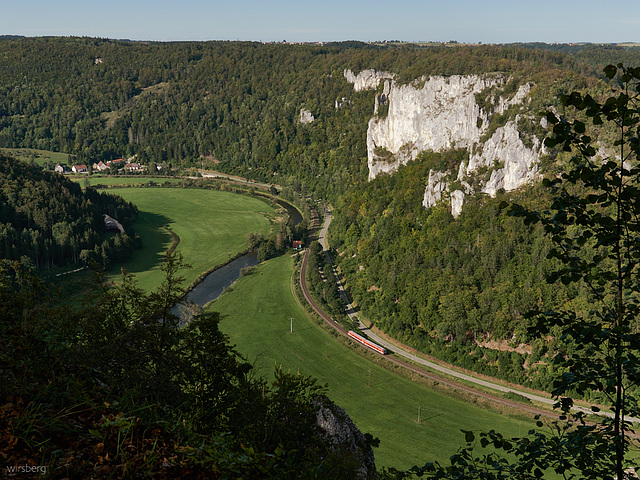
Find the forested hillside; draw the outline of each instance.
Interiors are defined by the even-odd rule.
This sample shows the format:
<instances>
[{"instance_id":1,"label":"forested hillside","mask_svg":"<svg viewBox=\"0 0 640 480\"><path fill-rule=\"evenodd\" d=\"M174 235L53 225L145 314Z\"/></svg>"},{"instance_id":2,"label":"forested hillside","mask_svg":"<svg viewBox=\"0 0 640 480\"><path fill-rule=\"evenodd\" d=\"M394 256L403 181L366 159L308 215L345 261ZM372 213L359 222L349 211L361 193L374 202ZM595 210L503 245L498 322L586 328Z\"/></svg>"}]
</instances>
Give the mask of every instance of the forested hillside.
<instances>
[{"instance_id":1,"label":"forested hillside","mask_svg":"<svg viewBox=\"0 0 640 480\"><path fill-rule=\"evenodd\" d=\"M532 72L548 71L553 79L559 69L576 68L574 59L542 49L529 50L517 47L418 48L411 45L385 48L359 44L317 46L261 44L236 42L138 43L82 38L25 38L0 41L0 146L37 148L72 153L79 163L137 155L141 163L158 162L207 166L264 180L314 191L326 198L347 189L355 181L367 179L364 161L367 122L372 112L374 92L355 92L343 76L344 70L379 69L397 74L399 82L409 82L424 75L478 74L497 71L522 77ZM300 111L304 108L315 117L313 123L300 123Z\"/></svg>"},{"instance_id":2,"label":"forested hillside","mask_svg":"<svg viewBox=\"0 0 640 480\"><path fill-rule=\"evenodd\" d=\"M588 294L556 284L548 284L546 278L556 265L546 258L552 244L539 226L525 226L523 220L507 216L499 206L501 202L519 200L531 206L543 207L546 196L540 185L521 193L477 197L465 206L461 215L455 220L444 203L425 211L420 203L429 163L423 158L399 169L394 176L383 176L350 191L336 205L336 218L332 224L331 238L338 253L336 259L364 315L383 331L423 351L468 369L543 389L549 388L554 367L537 363L551 345L534 341L529 355L480 347L491 341L505 341L504 346L516 347L521 343L532 343L526 328L531 325L524 315L533 308L546 309L575 302L583 312L588 308Z\"/></svg>"},{"instance_id":3,"label":"forested hillside","mask_svg":"<svg viewBox=\"0 0 640 480\"><path fill-rule=\"evenodd\" d=\"M546 132L542 112L568 113L559 97L575 90L603 100L620 79L600 74L606 63L640 64L639 51L616 47L539 45L426 47L411 45L372 46L353 42L331 45L294 45L233 42L146 43L84 38L0 38L0 147L43 149L69 153L77 164L134 157L143 164L161 163L167 167L204 167L280 185L293 192L331 203L335 213L330 232L331 253L363 318L401 341L458 365L546 390L564 367L546 361L552 352L567 357L582 346L564 342L553 328L546 337L529 338L527 310L566 310L577 319L588 318L594 294L577 281L548 283L549 274L558 267L550 257L551 243L541 226L506 214L504 205L515 201L538 212L546 208L549 193L538 183L489 193L474 189L502 167L497 159L465 178L458 173L491 137L511 122L516 142L540 152L535 178L555 179L570 161L561 144L543 151L539 146ZM139 243L130 233L136 207L25 163L2 157L0 161L0 364L2 395L0 449L16 466L38 457L61 477L154 475L158 478L299 478L303 471L311 478L354 478L375 441L363 435L348 455L316 425L317 408L333 409L312 379L277 372L273 384L259 378L219 331L217 314L204 314L183 329L170 309L181 297L178 256L167 256L166 279L158 291L145 295L125 273L119 285L107 285L99 275L86 305L76 309L56 303L57 293L43 287L34 268L95 261L106 266ZM496 81L469 97L478 138L477 143L436 152L424 151L393 170L370 176L368 165L368 125L389 115L387 83L357 90L345 77L345 70L381 72L398 87L422 88L430 77L475 76L480 84L490 75ZM327 286L316 269L310 281L334 312L343 309L334 285ZM442 175L441 198L425 209L424 200L433 171ZM605 156L615 133L596 124L598 144ZM105 232L104 213L119 219L128 234ZM450 203L455 189L466 194L463 208L454 217ZM602 389L573 390L570 384L564 393L585 393L600 402ZM378 147L379 161L392 163L396 154ZM584 239L586 256L598 258L597 246ZM312 268L327 268L315 246ZM370 461L362 478L376 478Z\"/></svg>"},{"instance_id":4,"label":"forested hillside","mask_svg":"<svg viewBox=\"0 0 640 480\"><path fill-rule=\"evenodd\" d=\"M586 305L590 299L579 291L547 284L544 277L553 267L546 258L549 243L540 230L503 216L498 201L515 197L542 201L544 194L536 188L497 193L496 198L481 194L467 197L461 215L454 219L444 204L425 209L422 198L432 170L449 169L450 182L476 147L435 153L425 152L395 173L367 181L367 129L377 104L377 119L385 116L382 88L357 90L345 79L344 70L389 72L396 84L419 86L430 76L499 74L505 81L476 95L475 102L488 113L482 142L510 121L517 123L520 140L528 147L546 134L539 120L544 110L561 108L559 96L577 89L601 97L614 85L601 74L602 65L621 59L630 64L640 56L637 50L598 46L562 47L540 45L425 47L410 45L373 46L353 42L331 45L295 45L228 42L144 43L84 38L22 38L0 40L0 146L37 148L68 152L80 163L134 156L142 163L158 162L170 166L202 166L286 186L294 191L332 202L336 209L331 239L348 286L364 315L389 333L430 352L511 379L546 387L546 372L536 375L532 366L547 346L533 346L530 356L476 347L490 340L527 341L525 313L531 306ZM562 169L563 156L549 151L539 159L541 175L553 175ZM498 109L491 103L524 87L529 91L523 103ZM611 131L599 131L604 146L611 140ZM488 178L494 167L479 172ZM96 258L109 256L94 250ZM35 261L44 264L41 252Z\"/></svg>"},{"instance_id":5,"label":"forested hillside","mask_svg":"<svg viewBox=\"0 0 640 480\"><path fill-rule=\"evenodd\" d=\"M140 241L132 227L137 215L137 207L117 197L90 189L82 190L79 184L56 173L43 171L40 167L0 155L0 259L18 260L24 257L30 258L35 266L48 268L68 264L86 264L95 263L105 267L116 261L123 261L129 257L132 250L140 246ZM109 233L105 224L105 214L117 220L124 226L125 232Z\"/></svg>"}]
</instances>

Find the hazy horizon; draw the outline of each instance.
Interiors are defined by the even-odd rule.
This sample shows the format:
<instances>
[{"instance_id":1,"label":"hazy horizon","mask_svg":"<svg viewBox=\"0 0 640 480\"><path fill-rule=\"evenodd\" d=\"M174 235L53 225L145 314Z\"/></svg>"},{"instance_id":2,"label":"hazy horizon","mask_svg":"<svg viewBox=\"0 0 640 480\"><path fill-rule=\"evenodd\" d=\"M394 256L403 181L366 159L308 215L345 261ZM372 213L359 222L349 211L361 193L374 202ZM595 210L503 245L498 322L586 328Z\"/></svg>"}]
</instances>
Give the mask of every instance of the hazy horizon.
<instances>
[{"instance_id":1,"label":"hazy horizon","mask_svg":"<svg viewBox=\"0 0 640 480\"><path fill-rule=\"evenodd\" d=\"M217 1L185 0L179 3L164 0L129 2L114 0L108 4L75 0L52 2L41 0L25 0L4 6L0 20L0 35L39 36L83 36L142 41L235 40L274 42L388 41L396 40L408 42L511 43L543 42L549 43L640 43L640 2L627 0L616 1L613 8L601 2L568 0L564 2L545 0L518 3L495 0L476 2L453 0L445 4L429 0L399 0L392 5L378 0L364 2L327 0L323 3L283 0L271 2L244 0L231 3Z\"/></svg>"}]
</instances>

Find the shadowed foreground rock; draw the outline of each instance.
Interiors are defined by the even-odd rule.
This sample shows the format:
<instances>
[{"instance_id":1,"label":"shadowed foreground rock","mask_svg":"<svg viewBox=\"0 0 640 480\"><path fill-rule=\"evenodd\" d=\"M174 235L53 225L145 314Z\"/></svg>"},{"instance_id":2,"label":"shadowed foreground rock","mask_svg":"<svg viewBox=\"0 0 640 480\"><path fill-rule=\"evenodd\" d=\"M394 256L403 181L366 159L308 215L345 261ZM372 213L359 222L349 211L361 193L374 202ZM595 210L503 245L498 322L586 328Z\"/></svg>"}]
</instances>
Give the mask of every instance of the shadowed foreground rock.
<instances>
[{"instance_id":1,"label":"shadowed foreground rock","mask_svg":"<svg viewBox=\"0 0 640 480\"><path fill-rule=\"evenodd\" d=\"M321 430L320 435L326 442L332 454L337 454L345 461L352 461L356 471L358 479L377 479L374 454L369 439L358 428L343 409L325 397L319 397L316 401L319 407L317 414L317 423Z\"/></svg>"}]
</instances>

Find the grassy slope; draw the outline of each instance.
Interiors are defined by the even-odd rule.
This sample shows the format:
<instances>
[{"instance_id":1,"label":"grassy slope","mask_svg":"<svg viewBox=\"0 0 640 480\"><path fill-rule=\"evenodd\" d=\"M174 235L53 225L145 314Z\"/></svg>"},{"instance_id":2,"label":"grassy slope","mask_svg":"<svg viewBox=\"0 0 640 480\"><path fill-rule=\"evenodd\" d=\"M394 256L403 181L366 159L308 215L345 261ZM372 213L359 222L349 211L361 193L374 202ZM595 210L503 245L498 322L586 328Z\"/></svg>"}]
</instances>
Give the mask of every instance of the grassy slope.
<instances>
[{"instance_id":1,"label":"grassy slope","mask_svg":"<svg viewBox=\"0 0 640 480\"><path fill-rule=\"evenodd\" d=\"M267 233L275 216L274 208L259 199L227 192L195 189L169 188L124 188L109 192L119 195L138 206L139 217L135 227L144 242L144 248L134 253L133 258L124 265L128 271L135 274L141 287L148 290L158 285L162 278L162 273L159 269L165 252L172 244L171 234L161 226L166 225L181 238L178 249L192 268L184 272L188 285L201 273L227 261L232 256L248 247L247 236L250 232ZM120 270L120 266L115 266L112 271L115 276Z\"/></svg>"},{"instance_id":2,"label":"grassy slope","mask_svg":"<svg viewBox=\"0 0 640 480\"><path fill-rule=\"evenodd\" d=\"M80 182L82 186L87 179L90 185L108 185L106 186L119 185L148 184L151 180L157 184L161 184L166 182L177 183L183 179L177 178L151 177L147 176L125 176L77 175L71 175L68 177L75 181Z\"/></svg>"},{"instance_id":3,"label":"grassy slope","mask_svg":"<svg viewBox=\"0 0 640 480\"><path fill-rule=\"evenodd\" d=\"M34 160L37 164L41 165L45 162L59 163L65 165L70 165L70 156L66 153L55 152L43 150L16 148L0 148L0 153L12 156L12 157L27 161Z\"/></svg>"},{"instance_id":4,"label":"grassy slope","mask_svg":"<svg viewBox=\"0 0 640 480\"><path fill-rule=\"evenodd\" d=\"M318 378L321 384L328 383L330 397L347 411L362 431L368 432L381 439L381 447L375 451L377 465L405 468L432 460L446 460L465 440L459 429L488 430L493 428L504 433L514 435L523 434L534 425L531 420L507 417L434 390L387 371L359 355L342 340L327 334L302 311L291 294L290 282L294 261L287 255L261 265L250 275L242 278L208 308L222 313L221 328L237 346L238 350L256 363L262 374L271 375L275 364L282 364L285 369ZM418 407L421 407L421 423L417 424ZM290 333L290 318L293 318L293 333ZM373 360L380 358L371 353Z\"/></svg>"}]
</instances>

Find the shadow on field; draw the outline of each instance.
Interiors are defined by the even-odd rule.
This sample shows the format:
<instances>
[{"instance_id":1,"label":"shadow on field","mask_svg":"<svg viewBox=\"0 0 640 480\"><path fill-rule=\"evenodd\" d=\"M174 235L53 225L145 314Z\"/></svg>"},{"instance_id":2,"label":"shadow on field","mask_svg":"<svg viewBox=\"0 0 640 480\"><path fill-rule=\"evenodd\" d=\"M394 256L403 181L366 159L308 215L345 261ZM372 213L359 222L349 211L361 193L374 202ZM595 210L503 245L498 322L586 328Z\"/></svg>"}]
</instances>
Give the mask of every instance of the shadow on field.
<instances>
[{"instance_id":1,"label":"shadow on field","mask_svg":"<svg viewBox=\"0 0 640 480\"><path fill-rule=\"evenodd\" d=\"M141 249L134 251L131 259L126 262L125 267L129 273L145 272L161 265L164 260L166 251L173 245L173 239L171 234L164 226L170 226L172 219L165 216L154 213L143 211L139 211L137 220L134 225L135 230L142 240L143 245ZM119 270L120 266L115 266Z\"/></svg>"}]
</instances>

